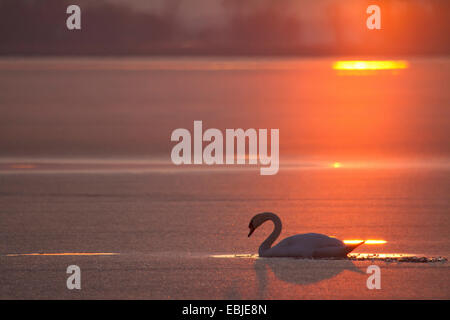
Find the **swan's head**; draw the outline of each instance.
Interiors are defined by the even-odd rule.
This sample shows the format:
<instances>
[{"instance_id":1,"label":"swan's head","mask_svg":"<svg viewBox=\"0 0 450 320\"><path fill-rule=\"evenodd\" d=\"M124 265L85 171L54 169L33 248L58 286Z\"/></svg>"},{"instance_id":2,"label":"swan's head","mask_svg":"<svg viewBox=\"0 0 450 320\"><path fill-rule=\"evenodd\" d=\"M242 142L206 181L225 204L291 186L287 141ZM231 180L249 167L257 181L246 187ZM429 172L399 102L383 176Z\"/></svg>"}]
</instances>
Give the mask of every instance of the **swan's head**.
<instances>
[{"instance_id":1,"label":"swan's head","mask_svg":"<svg viewBox=\"0 0 450 320\"><path fill-rule=\"evenodd\" d=\"M252 218L249 223L249 228L250 230L248 236L249 238L253 232L262 224L266 221L268 220L268 213L259 213Z\"/></svg>"}]
</instances>

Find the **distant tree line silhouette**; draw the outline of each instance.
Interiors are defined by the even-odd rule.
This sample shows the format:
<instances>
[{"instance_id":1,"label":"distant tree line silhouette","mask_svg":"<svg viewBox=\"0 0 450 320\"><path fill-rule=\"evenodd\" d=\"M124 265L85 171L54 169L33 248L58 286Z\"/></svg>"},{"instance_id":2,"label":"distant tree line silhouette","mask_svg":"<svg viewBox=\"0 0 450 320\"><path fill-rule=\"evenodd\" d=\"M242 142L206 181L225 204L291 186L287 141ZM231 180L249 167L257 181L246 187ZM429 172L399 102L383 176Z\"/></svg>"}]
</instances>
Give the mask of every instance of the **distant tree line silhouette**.
<instances>
[{"instance_id":1,"label":"distant tree line silhouette","mask_svg":"<svg viewBox=\"0 0 450 320\"><path fill-rule=\"evenodd\" d=\"M184 55L198 54L209 55L281 55L378 54L450 54L450 41L447 33L450 28L450 1L442 0L430 0L429 5L430 10L422 10L420 1L412 0L405 3L404 10L392 10L388 2L382 6L382 30L375 31L365 30L364 12L361 16L361 29L355 31L358 37L349 36L349 27L340 11L336 1L332 1L324 14L328 16L328 24L324 26L332 40L313 44L302 36L302 32L309 27L307 22L301 20L299 16L283 8L278 1L265 1L263 6L259 6L253 10L241 10L243 0L221 0L228 21L224 27L206 25L195 31L187 30L178 17L184 13L178 11L176 4L159 13L142 10L134 10L125 3L118 4L100 0L93 1L41 0L0 0L0 55L167 55L171 54ZM69 4L80 4L82 8L82 30L70 31L65 27L66 9Z\"/></svg>"}]
</instances>

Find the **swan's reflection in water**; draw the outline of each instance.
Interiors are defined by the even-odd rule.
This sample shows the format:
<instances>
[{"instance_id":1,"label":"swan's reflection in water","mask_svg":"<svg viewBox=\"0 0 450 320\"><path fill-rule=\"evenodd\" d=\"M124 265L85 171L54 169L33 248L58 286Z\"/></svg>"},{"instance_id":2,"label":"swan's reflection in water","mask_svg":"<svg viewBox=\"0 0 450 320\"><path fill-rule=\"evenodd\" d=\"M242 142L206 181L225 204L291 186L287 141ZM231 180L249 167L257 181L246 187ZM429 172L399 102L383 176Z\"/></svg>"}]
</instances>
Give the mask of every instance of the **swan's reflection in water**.
<instances>
[{"instance_id":1,"label":"swan's reflection in water","mask_svg":"<svg viewBox=\"0 0 450 320\"><path fill-rule=\"evenodd\" d=\"M366 273L356 267L351 260L344 259L331 261L327 260L298 259L288 258L257 258L254 263L254 268L258 283L258 292L259 298L264 299L268 284L268 273L270 269L277 279L289 283L297 285L307 285L316 283L323 280L333 278L345 270L351 271L362 274Z\"/></svg>"},{"instance_id":2,"label":"swan's reflection in water","mask_svg":"<svg viewBox=\"0 0 450 320\"><path fill-rule=\"evenodd\" d=\"M261 258L256 254L235 254L209 255L214 258L250 259L256 276L255 283L256 298L253 294L251 298L262 299L270 298L270 288L279 286L274 281L281 281L289 284L301 286L306 286L334 278L343 272L348 271L355 275L367 277L366 269L369 264L386 263L402 264L407 263L447 263L447 257L440 257L423 256L405 253L352 253L348 258L336 259L307 259L285 258ZM233 280L230 286L225 290L223 299L242 299L245 295L240 288L242 284L239 280ZM365 277L362 284L365 285ZM350 278L344 276L345 280ZM357 263L358 267L353 263Z\"/></svg>"},{"instance_id":3,"label":"swan's reflection in water","mask_svg":"<svg viewBox=\"0 0 450 320\"><path fill-rule=\"evenodd\" d=\"M257 299L262 299L266 298L267 289L269 285L270 273L271 271L276 279L295 285L308 285L316 283L323 280L330 279L338 275L342 272L346 270L360 274L365 274L365 270L360 269L355 266L352 260L348 259L307 259L285 258L264 258L260 257L256 254L232 254L228 255L213 255L210 257L219 258L241 258L254 260L253 266L256 276ZM238 299L242 298L238 289L239 283L233 283L225 293L224 298L233 299Z\"/></svg>"}]
</instances>

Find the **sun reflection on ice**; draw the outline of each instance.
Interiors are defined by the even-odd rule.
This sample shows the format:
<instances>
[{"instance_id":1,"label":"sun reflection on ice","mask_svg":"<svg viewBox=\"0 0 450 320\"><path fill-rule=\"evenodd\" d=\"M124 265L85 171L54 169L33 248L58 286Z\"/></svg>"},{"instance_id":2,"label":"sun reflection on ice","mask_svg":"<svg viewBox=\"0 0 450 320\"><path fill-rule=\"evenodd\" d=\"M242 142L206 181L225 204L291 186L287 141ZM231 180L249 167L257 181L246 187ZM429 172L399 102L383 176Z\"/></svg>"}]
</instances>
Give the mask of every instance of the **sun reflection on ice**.
<instances>
[{"instance_id":1,"label":"sun reflection on ice","mask_svg":"<svg viewBox=\"0 0 450 320\"><path fill-rule=\"evenodd\" d=\"M342 241L346 244L355 244L363 242L365 244L373 245L380 244L385 244L388 242L385 240L376 240L370 239L368 240L344 240Z\"/></svg>"},{"instance_id":2,"label":"sun reflection on ice","mask_svg":"<svg viewBox=\"0 0 450 320\"><path fill-rule=\"evenodd\" d=\"M341 167L341 163L340 162L336 162L334 163L333 164L333 168L340 168Z\"/></svg>"}]
</instances>

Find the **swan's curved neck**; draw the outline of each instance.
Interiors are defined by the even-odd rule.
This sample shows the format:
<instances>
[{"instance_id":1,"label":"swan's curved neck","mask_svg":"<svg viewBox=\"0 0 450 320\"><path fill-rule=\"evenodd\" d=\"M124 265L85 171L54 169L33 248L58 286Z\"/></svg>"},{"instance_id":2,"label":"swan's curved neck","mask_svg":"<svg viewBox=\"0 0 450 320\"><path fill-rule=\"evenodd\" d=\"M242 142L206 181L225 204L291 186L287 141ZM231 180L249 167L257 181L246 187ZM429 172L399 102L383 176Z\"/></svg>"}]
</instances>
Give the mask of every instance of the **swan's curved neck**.
<instances>
[{"instance_id":1,"label":"swan's curved neck","mask_svg":"<svg viewBox=\"0 0 450 320\"><path fill-rule=\"evenodd\" d=\"M271 248L272 245L281 233L282 227L281 221L279 217L273 213L267 212L268 213L264 213L264 219L265 221L270 220L274 223L274 228L272 232L264 242L260 245L259 250L259 255L262 256L264 255L264 252Z\"/></svg>"}]
</instances>

